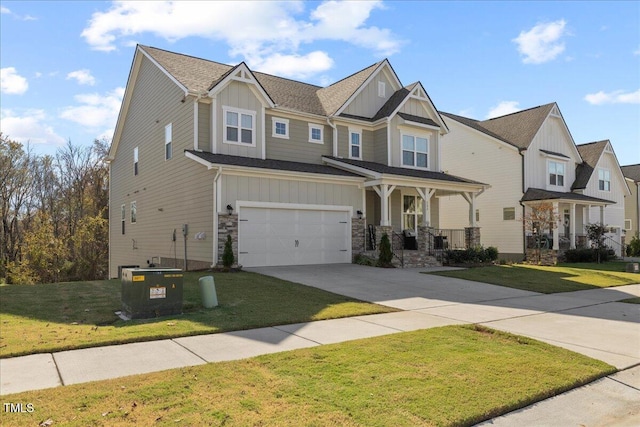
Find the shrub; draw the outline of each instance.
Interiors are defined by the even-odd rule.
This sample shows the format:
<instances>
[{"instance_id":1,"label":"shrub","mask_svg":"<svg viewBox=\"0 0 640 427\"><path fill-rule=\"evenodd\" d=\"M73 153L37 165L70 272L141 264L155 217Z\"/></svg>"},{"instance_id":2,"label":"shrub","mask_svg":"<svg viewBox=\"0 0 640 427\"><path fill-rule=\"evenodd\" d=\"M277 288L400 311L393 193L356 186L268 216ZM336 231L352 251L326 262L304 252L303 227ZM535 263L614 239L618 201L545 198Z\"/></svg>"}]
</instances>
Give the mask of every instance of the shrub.
<instances>
[{"instance_id":1,"label":"shrub","mask_svg":"<svg viewBox=\"0 0 640 427\"><path fill-rule=\"evenodd\" d=\"M388 236L385 232L381 238L380 245L379 262L379 266L383 267L387 267L391 266L391 262L393 257L393 254L391 248L391 244Z\"/></svg>"},{"instance_id":2,"label":"shrub","mask_svg":"<svg viewBox=\"0 0 640 427\"><path fill-rule=\"evenodd\" d=\"M446 251L446 258L450 264L476 264L493 262L497 260L499 253L497 248L493 247L484 248L480 246L481 247L475 247L462 250L450 250Z\"/></svg>"},{"instance_id":3,"label":"shrub","mask_svg":"<svg viewBox=\"0 0 640 427\"><path fill-rule=\"evenodd\" d=\"M640 238L637 232L636 235L632 237L631 241L627 247L627 256L635 257L640 256Z\"/></svg>"},{"instance_id":4,"label":"shrub","mask_svg":"<svg viewBox=\"0 0 640 427\"><path fill-rule=\"evenodd\" d=\"M377 266L377 261L374 259L370 257L360 254L356 254L353 260L354 265L355 264L367 266Z\"/></svg>"},{"instance_id":5,"label":"shrub","mask_svg":"<svg viewBox=\"0 0 640 427\"><path fill-rule=\"evenodd\" d=\"M235 260L233 251L231 235L228 234L224 247L224 250L222 256L222 263L225 268L230 268L233 264Z\"/></svg>"},{"instance_id":6,"label":"shrub","mask_svg":"<svg viewBox=\"0 0 640 427\"><path fill-rule=\"evenodd\" d=\"M565 261L571 263L579 263L598 262L598 251L600 254L600 261L603 262L615 259L615 252L609 248L605 247L601 249L592 248L572 249L565 252L564 255Z\"/></svg>"}]
</instances>

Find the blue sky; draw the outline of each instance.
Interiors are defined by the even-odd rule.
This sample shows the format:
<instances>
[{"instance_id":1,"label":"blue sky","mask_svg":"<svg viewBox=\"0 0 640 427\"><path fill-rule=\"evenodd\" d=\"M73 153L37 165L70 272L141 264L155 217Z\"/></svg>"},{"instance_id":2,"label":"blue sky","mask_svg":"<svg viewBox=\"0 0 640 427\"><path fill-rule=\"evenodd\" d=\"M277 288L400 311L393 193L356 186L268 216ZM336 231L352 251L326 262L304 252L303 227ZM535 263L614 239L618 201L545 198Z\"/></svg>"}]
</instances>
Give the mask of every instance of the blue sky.
<instances>
[{"instance_id":1,"label":"blue sky","mask_svg":"<svg viewBox=\"0 0 640 427\"><path fill-rule=\"evenodd\" d=\"M0 130L13 139L28 142L38 154L51 154L68 140L78 145L90 145L95 138L112 136L136 43L148 45L230 64L245 61L252 69L325 86L387 57L404 85L420 80L438 109L478 119L483 119L556 101L577 144L609 138L622 165L640 163L640 2L539 2L408 2L398 1L376 2L194 2L0 1L0 67L2 71L0 99Z\"/></svg>"}]
</instances>

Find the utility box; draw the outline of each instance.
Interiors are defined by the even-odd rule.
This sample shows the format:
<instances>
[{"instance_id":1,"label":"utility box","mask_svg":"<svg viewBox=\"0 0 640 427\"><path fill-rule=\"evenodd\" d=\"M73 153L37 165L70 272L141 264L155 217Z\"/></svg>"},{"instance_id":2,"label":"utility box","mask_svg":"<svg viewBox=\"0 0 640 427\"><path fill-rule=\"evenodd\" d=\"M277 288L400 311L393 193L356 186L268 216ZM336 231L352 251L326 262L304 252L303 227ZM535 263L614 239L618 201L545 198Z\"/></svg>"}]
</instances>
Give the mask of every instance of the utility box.
<instances>
[{"instance_id":1,"label":"utility box","mask_svg":"<svg viewBox=\"0 0 640 427\"><path fill-rule=\"evenodd\" d=\"M122 268L122 291L121 295L122 305L122 312L128 319L139 319L150 318L169 315L181 314L183 306L183 271L179 269L163 268Z\"/></svg>"}]
</instances>

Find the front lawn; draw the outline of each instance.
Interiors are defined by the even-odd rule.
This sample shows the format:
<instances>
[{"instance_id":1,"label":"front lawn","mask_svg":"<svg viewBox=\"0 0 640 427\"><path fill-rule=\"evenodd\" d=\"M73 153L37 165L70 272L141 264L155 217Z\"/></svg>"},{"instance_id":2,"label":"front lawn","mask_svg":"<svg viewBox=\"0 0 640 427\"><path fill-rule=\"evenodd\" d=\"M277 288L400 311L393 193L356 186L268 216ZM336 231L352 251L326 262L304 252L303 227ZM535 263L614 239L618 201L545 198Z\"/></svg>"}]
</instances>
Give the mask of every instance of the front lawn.
<instances>
[{"instance_id":1,"label":"front lawn","mask_svg":"<svg viewBox=\"0 0 640 427\"><path fill-rule=\"evenodd\" d=\"M561 264L551 267L523 264L503 265L452 271L434 272L433 274L487 283L524 290L543 293L550 293L567 292L640 283L640 275L625 272L626 263L618 262L609 262L600 264L592 263Z\"/></svg>"},{"instance_id":2,"label":"front lawn","mask_svg":"<svg viewBox=\"0 0 640 427\"><path fill-rule=\"evenodd\" d=\"M317 289L254 273L213 273L220 307L212 309L201 308L198 278L212 273L185 273L184 278L184 314L156 319L123 321L113 313L121 309L121 284L119 280L31 285L0 285L0 357L4 357L140 341L145 341L200 334L220 332L359 315L397 311L391 308L364 302Z\"/></svg>"},{"instance_id":3,"label":"front lawn","mask_svg":"<svg viewBox=\"0 0 640 427\"><path fill-rule=\"evenodd\" d=\"M602 362L547 344L477 326L468 325L429 329L261 356L240 361L211 364L156 373L4 396L3 401L32 403L33 413L4 413L3 421L12 426L33 426L48 420L55 426L114 426L137 425L180 426L210 425L215 426L469 426L554 395L614 372L614 368Z\"/></svg>"}]
</instances>

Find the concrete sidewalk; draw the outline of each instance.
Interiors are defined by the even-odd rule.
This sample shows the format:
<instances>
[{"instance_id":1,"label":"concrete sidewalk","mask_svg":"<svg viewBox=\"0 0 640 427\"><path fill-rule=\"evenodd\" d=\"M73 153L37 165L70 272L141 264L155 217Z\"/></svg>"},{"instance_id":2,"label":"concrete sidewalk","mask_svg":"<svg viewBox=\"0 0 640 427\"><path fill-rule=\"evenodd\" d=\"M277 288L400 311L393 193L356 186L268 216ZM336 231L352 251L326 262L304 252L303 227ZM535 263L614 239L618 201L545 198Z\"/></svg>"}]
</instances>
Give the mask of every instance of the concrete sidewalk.
<instances>
[{"instance_id":1,"label":"concrete sidewalk","mask_svg":"<svg viewBox=\"0 0 640 427\"><path fill-rule=\"evenodd\" d=\"M338 293L403 309L399 312L287 325L250 330L34 355L0 360L0 395L67 385L221 361L242 359L259 355L445 325L475 323L530 337L569 349L609 363L625 371L576 390L491 421L503 425L559 425L557 416L544 418L546 413L553 414L555 408L566 413L567 426L581 420L586 425L598 425L590 421L622 416L621 422L639 414L640 386L640 305L618 303L622 299L640 296L640 285L548 295L419 273L425 269L386 270L350 265L255 269L259 272Z\"/></svg>"}]
</instances>

